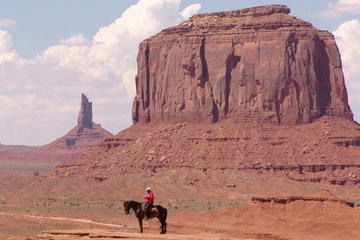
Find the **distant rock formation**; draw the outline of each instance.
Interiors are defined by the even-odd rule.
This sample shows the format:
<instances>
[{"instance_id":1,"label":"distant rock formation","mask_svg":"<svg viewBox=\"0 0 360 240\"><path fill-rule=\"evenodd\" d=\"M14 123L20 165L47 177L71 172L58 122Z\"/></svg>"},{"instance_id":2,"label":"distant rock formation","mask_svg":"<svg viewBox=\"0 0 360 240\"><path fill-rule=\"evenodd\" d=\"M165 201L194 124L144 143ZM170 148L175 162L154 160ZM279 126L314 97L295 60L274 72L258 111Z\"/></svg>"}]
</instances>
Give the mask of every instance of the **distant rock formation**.
<instances>
[{"instance_id":1,"label":"distant rock formation","mask_svg":"<svg viewBox=\"0 0 360 240\"><path fill-rule=\"evenodd\" d=\"M81 127L90 128L90 130L93 126L92 117L92 102L89 102L89 101L86 95L82 94L81 104L81 108L78 117L78 126Z\"/></svg>"},{"instance_id":2,"label":"distant rock formation","mask_svg":"<svg viewBox=\"0 0 360 240\"><path fill-rule=\"evenodd\" d=\"M324 115L337 116L352 120L352 113L350 109L342 69L342 65L339 52L333 36L330 32L316 29L312 24L289 15L290 9L282 4L231 11L196 15L177 26L166 29L141 43L138 56L138 71L136 79L136 95L133 106L133 122L161 122L165 121L214 122L231 117L281 124L308 123Z\"/></svg>"},{"instance_id":3,"label":"distant rock formation","mask_svg":"<svg viewBox=\"0 0 360 240\"><path fill-rule=\"evenodd\" d=\"M82 94L81 99L81 105L78 117L78 124L65 135L62 137L46 145L37 147L19 146L10 146L0 145L0 161L10 160L14 162L18 161L39 162L63 162L79 156L86 151L102 142L107 137L111 136L113 135L98 124L92 121L92 104L88 99L86 95Z\"/></svg>"},{"instance_id":4,"label":"distant rock formation","mask_svg":"<svg viewBox=\"0 0 360 240\"><path fill-rule=\"evenodd\" d=\"M104 140L107 136L112 136L112 134L103 128L102 128L100 124L94 123L92 120L92 103L88 99L86 95L82 94L81 99L81 105L80 110L78 116L78 124L64 136L49 144L43 147L48 147L50 150L55 148L60 150L81 149L82 152L89 148L98 144Z\"/></svg>"}]
</instances>

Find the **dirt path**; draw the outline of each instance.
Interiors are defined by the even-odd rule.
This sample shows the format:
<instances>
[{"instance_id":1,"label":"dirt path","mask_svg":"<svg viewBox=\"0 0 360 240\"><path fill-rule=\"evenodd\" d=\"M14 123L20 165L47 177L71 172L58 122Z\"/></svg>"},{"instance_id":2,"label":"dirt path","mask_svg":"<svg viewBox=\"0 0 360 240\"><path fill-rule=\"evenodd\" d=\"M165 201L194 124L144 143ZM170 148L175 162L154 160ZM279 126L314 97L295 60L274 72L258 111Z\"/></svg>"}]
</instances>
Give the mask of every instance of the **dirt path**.
<instances>
[{"instance_id":1,"label":"dirt path","mask_svg":"<svg viewBox=\"0 0 360 240\"><path fill-rule=\"evenodd\" d=\"M101 228L101 226L108 227L119 228L117 229L96 229L95 225L93 229L83 229L61 230L51 230L43 231L36 236L11 237L7 239L16 240L67 240L71 239L75 240L79 239L86 240L92 240L117 239L122 238L132 240L144 239L148 240L225 240L253 240L255 239L243 238L222 238L221 235L214 234L191 233L185 234L174 230L165 235L161 235L158 233L154 233L154 229L155 223L145 222L148 227L148 232L141 234L132 231L137 231L137 228L126 226L128 225L122 225L98 222L92 220L62 217L41 216L25 214L17 214L0 212L0 216L15 216L23 218L35 219L42 220L72 222L97 225ZM155 231L158 231L157 226ZM150 227L149 224L154 226Z\"/></svg>"},{"instance_id":2,"label":"dirt path","mask_svg":"<svg viewBox=\"0 0 360 240\"><path fill-rule=\"evenodd\" d=\"M93 221L94 220L84 219L69 218L63 217L52 217L40 216L24 214L20 214L21 217L36 219L42 219L60 221L67 221L80 223L91 224L102 226L112 227L119 228L128 228L127 226L123 225L112 224L99 222ZM16 216L16 214L6 213L0 212L0 215L3 216Z\"/></svg>"},{"instance_id":3,"label":"dirt path","mask_svg":"<svg viewBox=\"0 0 360 240\"><path fill-rule=\"evenodd\" d=\"M220 236L209 236L197 234L196 235L186 234L175 234L173 233L164 235L149 233L139 234L141 233L132 233L117 231L110 231L98 229L86 230L76 229L78 230L60 230L44 231L38 235L38 238L44 240L66 240L70 239L79 240L102 240L107 239L111 240L120 239L136 240L140 239L153 240L226 240L254 240L256 239L232 238L224 238Z\"/></svg>"}]
</instances>

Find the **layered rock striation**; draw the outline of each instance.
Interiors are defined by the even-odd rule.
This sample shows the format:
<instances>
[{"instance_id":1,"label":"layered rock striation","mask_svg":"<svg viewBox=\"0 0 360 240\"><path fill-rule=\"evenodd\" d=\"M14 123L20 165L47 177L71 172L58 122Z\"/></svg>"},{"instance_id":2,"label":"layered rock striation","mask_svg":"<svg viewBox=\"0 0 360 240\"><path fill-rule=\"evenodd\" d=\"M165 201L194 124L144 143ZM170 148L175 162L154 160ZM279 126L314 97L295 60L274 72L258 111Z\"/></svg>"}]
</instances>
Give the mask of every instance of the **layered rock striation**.
<instances>
[{"instance_id":1,"label":"layered rock striation","mask_svg":"<svg viewBox=\"0 0 360 240\"><path fill-rule=\"evenodd\" d=\"M213 122L232 117L242 120L253 120L281 124L307 123L326 115L352 119L352 113L348 104L348 98L343 76L341 58L333 36L330 32L316 29L309 23L289 15L291 9L281 4L233 11L196 15L177 26L166 29L154 36L145 40L140 44L138 58L138 71L136 79L136 95L133 105L133 122L161 122L166 121Z\"/></svg>"}]
</instances>

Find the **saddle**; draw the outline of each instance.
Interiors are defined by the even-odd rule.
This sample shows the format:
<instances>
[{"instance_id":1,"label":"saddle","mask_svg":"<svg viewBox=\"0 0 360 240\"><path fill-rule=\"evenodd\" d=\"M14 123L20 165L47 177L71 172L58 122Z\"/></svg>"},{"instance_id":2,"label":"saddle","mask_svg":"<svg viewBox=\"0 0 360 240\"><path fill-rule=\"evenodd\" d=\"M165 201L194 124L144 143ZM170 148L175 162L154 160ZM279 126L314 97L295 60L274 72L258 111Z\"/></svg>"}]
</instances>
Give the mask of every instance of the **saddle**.
<instances>
[{"instance_id":1,"label":"saddle","mask_svg":"<svg viewBox=\"0 0 360 240\"><path fill-rule=\"evenodd\" d=\"M156 217L158 215L158 211L155 205L153 206L148 209L148 214L150 219L151 218ZM145 213L145 206L143 206L143 210Z\"/></svg>"}]
</instances>

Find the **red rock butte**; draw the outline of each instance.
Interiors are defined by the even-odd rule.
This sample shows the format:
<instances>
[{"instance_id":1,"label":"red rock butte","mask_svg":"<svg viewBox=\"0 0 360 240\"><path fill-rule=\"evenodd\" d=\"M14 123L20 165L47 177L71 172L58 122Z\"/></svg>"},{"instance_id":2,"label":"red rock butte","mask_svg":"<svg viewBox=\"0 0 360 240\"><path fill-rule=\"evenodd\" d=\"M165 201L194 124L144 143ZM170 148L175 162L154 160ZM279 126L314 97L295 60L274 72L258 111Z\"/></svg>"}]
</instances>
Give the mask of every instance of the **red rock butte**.
<instances>
[{"instance_id":1,"label":"red rock butte","mask_svg":"<svg viewBox=\"0 0 360 240\"><path fill-rule=\"evenodd\" d=\"M281 4L233 11L195 15L179 25L164 30L140 44L138 58L138 71L136 79L136 95L133 105L133 122L162 122L166 121L213 122L234 117L240 119L281 124L290 124L309 123L322 116L326 115L352 119L353 115L348 104L348 98L343 76L341 59L334 37L330 32L316 29L308 22L289 15L291 9Z\"/></svg>"},{"instance_id":2,"label":"red rock butte","mask_svg":"<svg viewBox=\"0 0 360 240\"><path fill-rule=\"evenodd\" d=\"M158 189L179 187L188 193L208 195L208 187L227 194L239 193L244 188L254 185L255 180L248 185L244 184L243 174L260 175L268 181L274 177L290 179L294 181L324 183L335 185L360 185L360 129L358 124L352 120L342 69L340 54L332 34L315 28L309 23L289 15L290 9L285 6L275 5L234 11L195 15L179 25L164 30L139 44L138 71L136 79L136 94L133 106L133 117L134 125L105 140L102 144L78 158L59 166L47 176L76 177L88 177L109 186L116 181L127 183L120 189L126 193L149 185ZM139 185L146 180L146 185Z\"/></svg>"}]
</instances>

